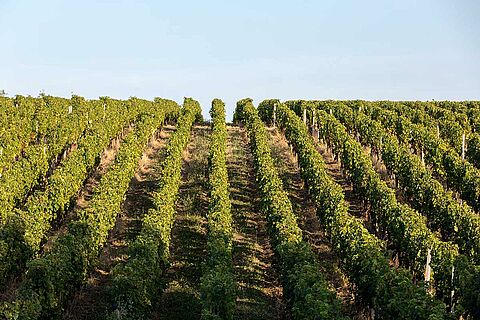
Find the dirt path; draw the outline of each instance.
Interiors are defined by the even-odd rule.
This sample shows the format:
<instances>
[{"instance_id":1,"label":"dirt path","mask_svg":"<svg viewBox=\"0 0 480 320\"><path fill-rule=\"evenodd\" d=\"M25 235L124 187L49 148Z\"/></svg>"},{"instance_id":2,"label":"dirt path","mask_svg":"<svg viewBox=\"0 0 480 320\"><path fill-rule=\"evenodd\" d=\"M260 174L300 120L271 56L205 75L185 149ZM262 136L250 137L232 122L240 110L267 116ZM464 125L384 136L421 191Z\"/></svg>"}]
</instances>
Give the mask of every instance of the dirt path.
<instances>
[{"instance_id":1,"label":"dirt path","mask_svg":"<svg viewBox=\"0 0 480 320\"><path fill-rule=\"evenodd\" d=\"M172 231L170 267L168 268L164 277L165 283L165 288L158 300L159 302L155 310L154 319L166 319L170 320L181 319L200 319L201 309L199 286L206 254L206 215L208 208L208 157L210 137L210 128L205 126L197 126L193 128L191 140L184 154L184 161L182 167L182 180L176 207L176 219Z\"/></svg>"},{"instance_id":2,"label":"dirt path","mask_svg":"<svg viewBox=\"0 0 480 320\"><path fill-rule=\"evenodd\" d=\"M139 163L139 167L130 184L122 210L117 219L115 227L101 253L96 267L90 275L85 286L76 292L66 307L62 319L66 320L93 319L106 319L111 309L108 291L111 272L116 264L126 259L127 247L128 242L134 239L140 228L141 217L147 210L153 206L151 194L155 190L157 181L161 173L161 164L164 157L163 149L170 135L173 131L173 127L164 127L161 132L157 132L155 138L151 140ZM91 195L91 189L97 182L95 173L86 185L86 189L80 196L76 206L77 210L87 205ZM110 162L114 159L110 153L101 159ZM105 170L104 166L100 165L98 169Z\"/></svg>"},{"instance_id":3,"label":"dirt path","mask_svg":"<svg viewBox=\"0 0 480 320\"><path fill-rule=\"evenodd\" d=\"M298 222L303 232L304 239L310 244L316 253L323 273L331 286L336 292L343 302L345 311L353 317L357 317L358 311L355 305L354 294L348 280L340 269L338 258L332 250L316 214L315 206L311 200L305 187L298 166L297 161L290 149L286 139L277 129L268 128L273 159L277 165L277 169L282 180L285 191L287 191L294 211L298 218ZM331 172L335 174L334 178L340 180L340 172L336 170L332 158L327 164L330 168ZM344 188L350 187L346 181L344 181Z\"/></svg>"},{"instance_id":4,"label":"dirt path","mask_svg":"<svg viewBox=\"0 0 480 320\"><path fill-rule=\"evenodd\" d=\"M235 229L233 247L234 272L238 290L238 295L236 303L235 319L285 319L285 314L282 299L282 289L278 280L278 276L273 266L273 254L266 228L266 222L259 209L259 194L256 188L253 161L250 151L245 131L236 127L228 127L227 163L232 203L232 211Z\"/></svg>"}]
</instances>

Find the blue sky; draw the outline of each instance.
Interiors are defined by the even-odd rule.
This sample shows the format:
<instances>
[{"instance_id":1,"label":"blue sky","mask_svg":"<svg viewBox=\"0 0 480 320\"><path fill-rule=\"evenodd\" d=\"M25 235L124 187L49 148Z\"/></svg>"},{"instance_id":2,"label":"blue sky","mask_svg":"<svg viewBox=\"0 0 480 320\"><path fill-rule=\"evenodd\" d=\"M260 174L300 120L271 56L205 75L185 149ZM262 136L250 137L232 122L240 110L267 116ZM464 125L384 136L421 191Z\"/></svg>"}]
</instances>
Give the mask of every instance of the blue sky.
<instances>
[{"instance_id":1,"label":"blue sky","mask_svg":"<svg viewBox=\"0 0 480 320\"><path fill-rule=\"evenodd\" d=\"M164 1L26 1L0 0L0 88L11 94L37 95L42 89L48 94L68 97L73 93L90 98L106 95L118 98L134 96L150 99L158 95L181 102L185 95L200 100L206 116L212 99L218 97L226 101L228 113L232 113L237 99L251 97L257 102L267 98L294 99L398 99L442 100L480 99L480 2L475 0L375 1Z\"/></svg>"}]
</instances>

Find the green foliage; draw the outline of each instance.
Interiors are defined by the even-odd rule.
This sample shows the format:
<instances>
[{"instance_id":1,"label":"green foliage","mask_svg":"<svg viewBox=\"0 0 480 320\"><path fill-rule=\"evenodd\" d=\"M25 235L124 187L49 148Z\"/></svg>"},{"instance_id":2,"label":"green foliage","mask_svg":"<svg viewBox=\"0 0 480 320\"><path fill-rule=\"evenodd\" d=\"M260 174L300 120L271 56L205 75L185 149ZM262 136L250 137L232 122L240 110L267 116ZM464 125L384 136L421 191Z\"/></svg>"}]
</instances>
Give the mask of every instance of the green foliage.
<instances>
[{"instance_id":1,"label":"green foliage","mask_svg":"<svg viewBox=\"0 0 480 320\"><path fill-rule=\"evenodd\" d=\"M389 319L429 319L429 315L435 315L439 318L443 317L445 306L427 295L423 288L412 285L411 275L405 271L397 272L389 268L387 260L383 253L382 243L365 229L360 221L349 215L341 187L328 176L323 160L302 121L285 104L278 104L277 109L277 118L280 127L285 130L285 135L297 151L302 175L308 187L313 200L317 207L317 213L327 232L334 248L342 259L343 267L350 279L356 286L359 300L373 307L380 318ZM437 240L426 231L427 239L421 240L426 228L424 223L417 213L399 205L396 201L394 194L376 175L359 145L351 139L343 126L327 113L321 112L319 116L322 137L330 142L336 151L342 154L342 161L351 178L355 188L361 190L363 197L377 207L378 213L385 214L377 220L389 235L392 242L400 252L406 249L417 257L419 246L425 249ZM296 102L292 108L302 112L301 103ZM262 102L264 109L268 106L269 102ZM418 220L423 223L417 226Z\"/></svg>"},{"instance_id":2,"label":"green foliage","mask_svg":"<svg viewBox=\"0 0 480 320\"><path fill-rule=\"evenodd\" d=\"M250 99L245 99L237 102L236 117L244 123L247 129L254 160L257 181L262 197L262 206L267 218L269 232L274 249L278 258L284 292L284 298L293 319L343 319L340 302L334 293L329 288L320 270L314 254L310 247L302 239L302 232L298 225L287 194L283 189L282 183L275 168L272 157L265 128Z\"/></svg>"},{"instance_id":3,"label":"green foliage","mask_svg":"<svg viewBox=\"0 0 480 320\"><path fill-rule=\"evenodd\" d=\"M181 107L174 101L157 97L154 100L156 107L163 108L167 108L166 111L165 122L168 123L174 124L177 120L181 114Z\"/></svg>"},{"instance_id":4,"label":"green foliage","mask_svg":"<svg viewBox=\"0 0 480 320\"><path fill-rule=\"evenodd\" d=\"M143 217L141 230L136 240L129 245L129 258L126 263L117 265L113 272L113 284L112 293L116 307L111 316L112 319L145 319L151 311L153 301L160 286L160 277L168 262L171 231L174 222L175 204L181 180L182 154L190 139L191 129L195 119L199 119L201 110L199 103L191 98L185 98L182 113L178 119L176 131L171 137L166 148L166 157L162 165L162 175L159 182L158 190L154 195L154 208L150 209Z\"/></svg>"},{"instance_id":5,"label":"green foliage","mask_svg":"<svg viewBox=\"0 0 480 320\"><path fill-rule=\"evenodd\" d=\"M36 111L36 98L18 96L14 98L0 97L0 108L3 112L0 112L0 172L3 172L9 169L15 159L20 153L30 142L34 138L35 128L33 119Z\"/></svg>"},{"instance_id":6,"label":"green foliage","mask_svg":"<svg viewBox=\"0 0 480 320\"><path fill-rule=\"evenodd\" d=\"M475 167L480 168L480 135L476 132L474 132L469 135L467 142L467 146L466 157Z\"/></svg>"},{"instance_id":7,"label":"green foliage","mask_svg":"<svg viewBox=\"0 0 480 320\"><path fill-rule=\"evenodd\" d=\"M0 242L5 249L0 254L1 259L0 266L0 279L6 280L9 275L22 271L26 263L40 248L52 223L62 217L63 213L70 207L71 202L82 185L88 174L98 161L102 150L106 148L111 139L118 135L121 130L130 123L141 113L153 108L160 108L168 115L176 103L162 103L160 99L155 105L150 102L137 100L133 101L123 101L108 99L88 101L90 118L95 116L96 120L90 124L79 139L77 146L53 173L48 179L44 190L38 190L29 197L21 210L17 209L10 214L0 228ZM86 103L83 98L73 97L74 103ZM24 178L27 174L19 176Z\"/></svg>"},{"instance_id":8,"label":"green foliage","mask_svg":"<svg viewBox=\"0 0 480 320\"><path fill-rule=\"evenodd\" d=\"M17 299L12 303L4 303L0 310L6 319L42 319L56 317L63 303L83 282L91 269L100 249L106 241L109 232L113 227L131 179L137 167L145 145L148 140L162 122L164 114L162 109L151 108L148 112L144 113L135 126L134 131L128 134L121 145L114 162L102 178L100 182L93 190L93 195L88 208L78 213L78 219L69 224L67 233L56 240L48 251L40 257L28 263L27 272L18 292Z\"/></svg>"},{"instance_id":9,"label":"green foliage","mask_svg":"<svg viewBox=\"0 0 480 320\"><path fill-rule=\"evenodd\" d=\"M324 101L326 102L314 102L313 107L323 109L317 111L321 134L342 156L342 163L353 182L357 181L355 187L366 199L370 198L376 200L371 203L372 220L389 227L384 229L400 251L401 258L406 259L407 266L415 268L416 249L425 257L425 249L432 248L432 264L437 295L450 303L450 292L453 288L451 280L452 263L460 258L451 245L437 240L425 226L426 221L417 215L412 215L412 210L405 206L398 207L397 212L388 207L389 201L380 201L379 193L368 189L372 181L366 174L372 166L369 160L361 160L362 149L339 122L325 111L330 110L353 132L358 132L360 140L380 152L385 165L395 173L412 204L425 214L430 221L429 228L440 229L446 239L454 237L462 252L469 256L474 260L478 257L474 250L478 237L474 234L480 230L476 226L479 217L467 211L468 207L458 204L448 193L444 192L442 186L433 179L418 157L410 153L408 149L400 144L396 137L384 130L379 122L372 121L361 112L356 112L340 102ZM380 111L365 103L360 105L356 102L356 108L379 114ZM395 123L394 116L384 117L382 123ZM357 153L349 151L344 146L349 140L348 149L352 149L351 145L357 145ZM393 199L393 195L384 199ZM401 126L397 121L397 129ZM406 131L411 135L414 131ZM419 273L422 265L418 265ZM353 169L357 167L360 171ZM380 206L375 205L376 201Z\"/></svg>"},{"instance_id":10,"label":"green foliage","mask_svg":"<svg viewBox=\"0 0 480 320\"><path fill-rule=\"evenodd\" d=\"M342 124L331 115L322 110L318 110L318 118L322 119L321 136L329 140L333 147L340 155L342 166L353 185L354 190L369 206L369 213L373 224L378 226L377 233L380 237L389 239L389 246L392 250L392 258L397 254L404 265L418 275L420 281L424 270L425 259L428 250L432 248L432 258L433 278L437 280L433 282L439 296L448 296L451 290L449 283L450 275L454 259L458 254L458 248L450 243L439 240L433 232L428 229L426 218L416 211L405 205L401 205L396 198L395 191L388 186L374 169L370 156L363 151L362 145L353 138ZM360 136L371 141L379 141L378 127L355 115L353 118L364 131L358 130L361 134ZM335 113L340 113L341 108L337 106ZM383 156L388 156L386 151ZM388 145L387 140L384 145Z\"/></svg>"},{"instance_id":11,"label":"green foliage","mask_svg":"<svg viewBox=\"0 0 480 320\"><path fill-rule=\"evenodd\" d=\"M427 216L430 229L441 231L444 240L453 240L459 247L461 252L473 258L478 260L480 249L480 217L467 205L458 203L451 193L446 191L440 183L433 178L428 168L423 165L419 157L411 153L408 145L399 141L408 141L407 133L399 134L399 138L383 129L379 122L371 119L361 112L354 112L341 103L334 103L332 108L332 102L317 102L317 108L334 110L337 117L352 131L358 132L362 141L381 153L382 159L387 169L394 173L407 199L413 207ZM386 116L381 118L383 123L391 122L394 116ZM379 113L378 108L375 109L368 105L368 112ZM413 130L407 130L409 136L413 134ZM397 121L397 130L400 125Z\"/></svg>"},{"instance_id":12,"label":"green foliage","mask_svg":"<svg viewBox=\"0 0 480 320\"><path fill-rule=\"evenodd\" d=\"M25 128L15 135L16 127L10 128L10 135L3 138L18 138L16 142L11 140L6 143L12 143L11 149L18 153L14 155L21 158L16 162L12 158L8 159L11 163L2 173L0 180L0 219L4 223L15 207L38 182L39 178L46 174L49 169L50 165L63 150L79 138L86 126L86 122L78 121L84 113L88 112L85 103L75 107L70 115L67 107L75 102L65 99L46 96L39 98L25 98L17 97L18 110L23 110L29 113L23 120ZM30 117L34 117L29 124L27 121ZM32 103L35 107L35 112L31 115L33 108ZM6 152L10 152L8 146ZM22 138L18 137L20 132ZM23 155L19 154L21 150Z\"/></svg>"},{"instance_id":13,"label":"green foliage","mask_svg":"<svg viewBox=\"0 0 480 320\"><path fill-rule=\"evenodd\" d=\"M290 202L276 171L262 119L270 125L276 105L276 122L298 153L301 172L331 244L340 258L342 267L354 287L357 302L374 308L377 319L407 319L480 318L480 248L480 218L476 212L480 210L480 106L478 101L450 102L289 101L282 105L277 99L265 100L256 111L250 98L237 103L233 121L247 126L262 203L282 282L287 308L292 319L343 319L340 302L329 287L320 271L316 256L304 241ZM200 105L192 98L185 98L183 109L171 100L155 98L154 103L135 98L123 102L106 97L90 101L76 95L66 99L43 95L37 98L18 96L14 98L0 97L0 273L0 286L27 268L14 302L0 302L0 319L50 319L59 317L64 302L84 283L113 226L147 140L162 123L171 123L179 118L177 129L169 141L158 190L154 195L154 207L144 216L140 235L130 245L129 260L114 269L112 293L116 304L111 319L147 319L161 284L160 279L169 259L170 238L175 212L174 205L181 179L182 153L189 140L193 122L203 122ZM236 291L232 268L232 220L225 157L227 136L224 103L216 98L212 103L212 137L209 156L209 195L207 254L201 286L202 319L233 319ZM125 137L114 163L102 178L87 209L83 210L46 252L39 254L50 228L63 218L88 174L98 162L100 152L132 121L134 130ZM342 167L357 194L363 199L375 232L384 242L369 233L362 221L349 215L342 189L329 176L307 128L299 118L306 112L309 126L314 116L322 138L341 160ZM361 144L369 146L373 153L380 155L389 172L395 175L405 199L411 207L399 203L393 190L379 177ZM422 279L427 249L432 249L432 282L436 298L425 292ZM462 133L467 137L466 161L460 158ZM398 256L402 268L390 268L388 260ZM439 298L451 306L450 315L445 314L445 304L435 299ZM450 189L455 191L468 204L460 204ZM66 158L60 159L64 151L69 151ZM425 164L419 158L423 152Z\"/></svg>"},{"instance_id":14,"label":"green foliage","mask_svg":"<svg viewBox=\"0 0 480 320\"><path fill-rule=\"evenodd\" d=\"M260 103L257 108L259 116L265 124L270 125L273 123L274 106L278 106L281 102L277 99L268 99L270 100L265 100Z\"/></svg>"},{"instance_id":15,"label":"green foliage","mask_svg":"<svg viewBox=\"0 0 480 320\"><path fill-rule=\"evenodd\" d=\"M474 266L465 256L456 261L455 267L456 269L454 281L456 285L455 289L456 295L454 298L458 299L458 304L456 312L458 314L468 314L473 319L480 319L480 296L479 292L480 284L480 266Z\"/></svg>"},{"instance_id":16,"label":"green foliage","mask_svg":"<svg viewBox=\"0 0 480 320\"><path fill-rule=\"evenodd\" d=\"M224 103L218 99L214 99L210 113L212 120L212 132L209 153L209 177L210 201L208 215L208 228L207 249L208 255L205 270L201 280L201 293L203 306L202 311L202 319L233 319L236 294L236 289L233 277L232 250L232 239L233 233L231 209L231 203L229 197L229 190L228 175L226 163L226 155L227 129L225 121L225 110Z\"/></svg>"},{"instance_id":17,"label":"green foliage","mask_svg":"<svg viewBox=\"0 0 480 320\"><path fill-rule=\"evenodd\" d=\"M368 107L368 113L373 119L380 120L384 127L393 130L399 140L412 146L419 155L423 151L425 155L425 163L431 166L435 175L446 180L448 186L459 192L461 197L476 211L480 210L480 170L475 167L475 154L477 150L477 144L478 134L474 133L467 134L467 160L470 155L473 159L472 163L462 159L458 152L461 152L462 136L464 127L468 129L467 120L462 118L458 122L453 114L435 106L436 114L448 114L447 119L429 117L429 113L425 112L421 113L421 109L414 109L416 114L420 114L424 117L410 115L406 110L410 110L406 105L402 108L388 102L384 102L380 105L364 102ZM445 130L456 131L454 135L446 135ZM389 109L393 109L402 114L399 116ZM440 131L440 137L437 137L436 126ZM383 122L384 118L389 118L389 122ZM352 108L359 108L354 103ZM455 143L449 141L454 139Z\"/></svg>"}]
</instances>

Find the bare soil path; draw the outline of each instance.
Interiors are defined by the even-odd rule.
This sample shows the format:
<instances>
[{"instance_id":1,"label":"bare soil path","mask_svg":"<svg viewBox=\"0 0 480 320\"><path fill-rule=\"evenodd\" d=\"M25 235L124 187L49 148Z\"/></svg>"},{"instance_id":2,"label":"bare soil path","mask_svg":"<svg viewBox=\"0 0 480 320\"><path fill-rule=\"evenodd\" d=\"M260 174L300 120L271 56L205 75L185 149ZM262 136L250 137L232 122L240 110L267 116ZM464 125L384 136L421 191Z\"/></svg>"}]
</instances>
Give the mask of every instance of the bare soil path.
<instances>
[{"instance_id":1,"label":"bare soil path","mask_svg":"<svg viewBox=\"0 0 480 320\"><path fill-rule=\"evenodd\" d=\"M260 196L255 184L255 177L253 161L248 143L248 139L244 129L236 127L228 127L227 164L229 177L232 206L232 213L234 220L234 237L233 248L234 274L238 289L238 294L236 304L235 319L284 319L285 315L282 297L282 289L274 265L273 253L266 228L266 221L260 210Z\"/></svg>"},{"instance_id":2,"label":"bare soil path","mask_svg":"<svg viewBox=\"0 0 480 320\"><path fill-rule=\"evenodd\" d=\"M170 266L164 275L165 287L158 300L158 304L154 313L154 319L166 319L170 320L181 319L200 319L201 311L200 291L199 286L206 254L206 216L208 209L208 157L210 138L210 128L206 126L195 126L192 131L192 136L183 157L182 174L182 180L176 205L176 216L172 232Z\"/></svg>"},{"instance_id":3,"label":"bare soil path","mask_svg":"<svg viewBox=\"0 0 480 320\"><path fill-rule=\"evenodd\" d=\"M121 212L117 218L115 227L100 254L96 267L89 276L86 284L76 292L65 308L62 319L69 320L90 319L94 320L106 319L111 310L109 294L109 288L111 272L116 265L127 258L128 242L132 241L137 235L141 225L141 218L146 211L153 206L151 195L156 190L156 185L161 173L161 164L164 157L164 147L174 128L166 125L150 141L140 161L137 171L130 184ZM91 191L93 187L99 180L106 167L102 163L99 167L100 172L94 173L85 186L76 203L75 211L88 206L88 202L91 197ZM110 163L114 160L114 153L107 153L101 160Z\"/></svg>"},{"instance_id":4,"label":"bare soil path","mask_svg":"<svg viewBox=\"0 0 480 320\"><path fill-rule=\"evenodd\" d=\"M303 182L298 165L298 161L292 152L284 135L276 129L272 128L267 128L270 136L270 145L272 152L272 156L275 162L285 190L288 193L294 212L297 216L299 225L303 232L304 240L310 244L316 253L322 271L331 287L337 294L341 298L345 312L355 319L362 319L361 312L355 304L354 292L346 277L340 269L340 261L332 249L321 225L316 215L316 209L308 194ZM341 185L351 208L352 213L359 216L361 211L357 208L362 206L354 197L350 185L341 172L337 162L334 160L332 155L323 147L319 150L324 157L327 167L329 173L335 181Z\"/></svg>"}]
</instances>

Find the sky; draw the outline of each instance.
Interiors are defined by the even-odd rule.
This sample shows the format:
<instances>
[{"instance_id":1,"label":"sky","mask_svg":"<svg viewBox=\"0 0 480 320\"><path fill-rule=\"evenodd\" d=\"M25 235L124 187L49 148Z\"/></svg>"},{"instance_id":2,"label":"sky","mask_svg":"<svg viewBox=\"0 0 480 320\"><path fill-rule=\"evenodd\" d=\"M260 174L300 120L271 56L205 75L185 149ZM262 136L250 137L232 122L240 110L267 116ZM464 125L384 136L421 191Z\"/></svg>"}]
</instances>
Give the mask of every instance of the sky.
<instances>
[{"instance_id":1,"label":"sky","mask_svg":"<svg viewBox=\"0 0 480 320\"><path fill-rule=\"evenodd\" d=\"M131 96L148 99L159 96L181 102L185 96L199 100L207 118L212 98L223 98L230 118L239 99L251 96L256 104L266 98L293 99L437 100L480 100L480 0L332 1L281 1L231 1L116 1L0 0L0 87L11 96L17 94L37 96L40 92L65 97L75 94L90 98L105 96L125 99Z\"/></svg>"}]
</instances>

